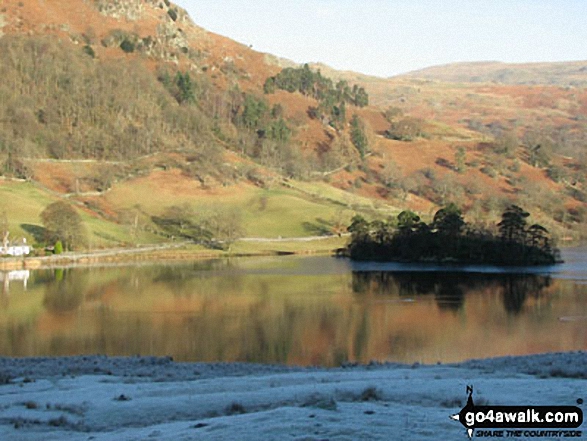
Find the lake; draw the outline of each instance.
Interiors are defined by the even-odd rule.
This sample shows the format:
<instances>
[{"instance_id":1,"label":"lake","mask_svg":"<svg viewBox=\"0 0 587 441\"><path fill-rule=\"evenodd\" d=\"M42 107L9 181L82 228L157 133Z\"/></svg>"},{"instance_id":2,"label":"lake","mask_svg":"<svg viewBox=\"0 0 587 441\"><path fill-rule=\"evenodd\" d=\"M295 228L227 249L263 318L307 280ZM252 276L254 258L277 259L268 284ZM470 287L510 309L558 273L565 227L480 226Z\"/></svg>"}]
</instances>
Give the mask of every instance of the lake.
<instances>
[{"instance_id":1,"label":"lake","mask_svg":"<svg viewBox=\"0 0 587 441\"><path fill-rule=\"evenodd\" d=\"M178 361L233 361L335 366L347 361L366 363L372 360L427 363L460 361L465 359L587 349L587 248L563 250L564 264L551 267L504 269L487 267L458 267L363 263L331 257L263 257L210 260L189 263L1 272L0 283L3 287L0 303L0 356L56 356L86 354L171 356Z\"/></svg>"}]
</instances>

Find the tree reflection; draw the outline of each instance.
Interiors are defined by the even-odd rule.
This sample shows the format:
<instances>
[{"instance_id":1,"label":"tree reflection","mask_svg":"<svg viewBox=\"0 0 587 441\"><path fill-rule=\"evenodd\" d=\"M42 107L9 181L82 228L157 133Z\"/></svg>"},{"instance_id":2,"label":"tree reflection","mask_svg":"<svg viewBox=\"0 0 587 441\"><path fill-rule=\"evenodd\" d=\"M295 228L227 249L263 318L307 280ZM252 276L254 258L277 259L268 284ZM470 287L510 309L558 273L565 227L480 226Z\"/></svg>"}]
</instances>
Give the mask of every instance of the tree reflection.
<instances>
[{"instance_id":1,"label":"tree reflection","mask_svg":"<svg viewBox=\"0 0 587 441\"><path fill-rule=\"evenodd\" d=\"M215 291L224 292L238 290L242 290L243 282L243 275L238 273L238 268L234 263L227 259L223 260L216 259L197 262L190 265L159 267L153 269L152 278L153 283L159 283L167 285L177 297L189 297L201 291L202 283L200 282L215 280ZM219 273L226 274L226 277L217 277Z\"/></svg>"},{"instance_id":2,"label":"tree reflection","mask_svg":"<svg viewBox=\"0 0 587 441\"><path fill-rule=\"evenodd\" d=\"M410 298L420 296L433 295L439 308L447 310L457 311L463 307L466 296L470 295L476 292L486 291L501 292L504 308L508 313L517 314L521 312L528 297L539 297L544 289L551 285L551 277L528 274L496 274L453 272L401 272L374 271L370 272L352 272L352 289L354 293L364 295L369 294L373 295L396 296L404 298Z\"/></svg>"},{"instance_id":3,"label":"tree reflection","mask_svg":"<svg viewBox=\"0 0 587 441\"><path fill-rule=\"evenodd\" d=\"M99 353L114 355L170 355L181 361L239 361L334 366L346 361L368 362L372 360L417 361L450 361L531 351L566 350L585 346L585 337L571 322L562 329L557 318L575 308L577 314L583 314L583 304L579 302L587 287L572 282L533 275L444 272L354 272L316 275L269 266L265 261L244 265L237 261L231 266L226 262L193 264L58 270L35 272L34 285L26 295L13 296L10 307L0 317L0 347L6 355L24 356ZM543 297L555 289L559 295L548 298L548 308L544 307Z\"/></svg>"},{"instance_id":4,"label":"tree reflection","mask_svg":"<svg viewBox=\"0 0 587 441\"><path fill-rule=\"evenodd\" d=\"M76 310L83 302L88 280L86 271L79 270L57 269L54 272L54 279L47 282L43 304L48 311L58 314L70 312Z\"/></svg>"},{"instance_id":5,"label":"tree reflection","mask_svg":"<svg viewBox=\"0 0 587 441\"><path fill-rule=\"evenodd\" d=\"M455 279L450 279L437 285L435 291L435 298L438 305L441 309L444 309L457 311L463 306L465 293L460 284Z\"/></svg>"},{"instance_id":6,"label":"tree reflection","mask_svg":"<svg viewBox=\"0 0 587 441\"><path fill-rule=\"evenodd\" d=\"M530 275L509 275L504 277L502 281L503 293L503 301L506 311L511 314L519 314L523 309L525 301L529 297L539 298L543 290L551 285L551 278L549 277Z\"/></svg>"}]
</instances>

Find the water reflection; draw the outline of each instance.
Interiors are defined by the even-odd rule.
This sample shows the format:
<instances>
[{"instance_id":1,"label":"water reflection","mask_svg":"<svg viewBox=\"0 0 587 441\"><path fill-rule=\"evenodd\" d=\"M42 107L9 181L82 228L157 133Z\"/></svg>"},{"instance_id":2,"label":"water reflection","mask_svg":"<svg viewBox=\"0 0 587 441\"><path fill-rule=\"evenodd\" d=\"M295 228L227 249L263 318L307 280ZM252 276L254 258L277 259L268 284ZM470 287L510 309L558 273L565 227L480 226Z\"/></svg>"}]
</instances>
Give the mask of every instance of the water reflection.
<instances>
[{"instance_id":1,"label":"water reflection","mask_svg":"<svg viewBox=\"0 0 587 441\"><path fill-rule=\"evenodd\" d=\"M182 265L31 271L26 293L17 285L0 308L0 354L12 356L64 355L98 353L113 355L170 355L179 360L202 361L240 361L333 366L345 361L389 360L407 362L456 361L471 358L587 348L586 322L581 320L561 321L561 317L587 317L587 286L572 281L531 274L486 274L439 272L352 271L344 260L325 258L259 259L206 261Z\"/></svg>"},{"instance_id":2,"label":"water reflection","mask_svg":"<svg viewBox=\"0 0 587 441\"><path fill-rule=\"evenodd\" d=\"M88 277L87 270L57 269L54 272L54 278L45 284L45 294L43 304L48 311L55 314L62 314L77 310L82 305L88 282Z\"/></svg>"},{"instance_id":3,"label":"water reflection","mask_svg":"<svg viewBox=\"0 0 587 441\"><path fill-rule=\"evenodd\" d=\"M3 296L8 296L10 289L10 283L17 281L21 282L25 291L27 288L28 281L30 277L30 270L14 270L12 271L0 271L0 284L2 284L2 292Z\"/></svg>"},{"instance_id":4,"label":"water reflection","mask_svg":"<svg viewBox=\"0 0 587 441\"><path fill-rule=\"evenodd\" d=\"M383 296L398 296L408 300L418 296L433 296L440 309L457 311L463 308L465 299L468 295L480 292L496 292L501 293L504 309L511 314L518 314L522 311L527 298L539 298L552 283L552 277L529 274L515 274L459 273L423 272L409 272L361 271L352 273L352 291L357 294L373 294Z\"/></svg>"}]
</instances>

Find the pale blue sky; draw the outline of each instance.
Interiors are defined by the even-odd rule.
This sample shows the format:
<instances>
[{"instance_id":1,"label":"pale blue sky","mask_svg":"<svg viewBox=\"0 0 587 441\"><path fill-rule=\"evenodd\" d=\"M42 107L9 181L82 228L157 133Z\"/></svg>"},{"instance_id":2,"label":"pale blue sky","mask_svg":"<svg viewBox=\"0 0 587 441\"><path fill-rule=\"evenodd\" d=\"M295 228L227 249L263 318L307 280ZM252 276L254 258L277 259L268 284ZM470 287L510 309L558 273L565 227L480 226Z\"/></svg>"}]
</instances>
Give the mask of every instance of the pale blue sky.
<instances>
[{"instance_id":1,"label":"pale blue sky","mask_svg":"<svg viewBox=\"0 0 587 441\"><path fill-rule=\"evenodd\" d=\"M587 60L587 0L314 0L281 1L258 0L174 0L177 4L187 9L195 23L209 30L229 37L263 52L267 52L299 62L323 62L338 69L350 70L382 76L388 76L434 65L460 61L488 61L521 62Z\"/></svg>"}]
</instances>

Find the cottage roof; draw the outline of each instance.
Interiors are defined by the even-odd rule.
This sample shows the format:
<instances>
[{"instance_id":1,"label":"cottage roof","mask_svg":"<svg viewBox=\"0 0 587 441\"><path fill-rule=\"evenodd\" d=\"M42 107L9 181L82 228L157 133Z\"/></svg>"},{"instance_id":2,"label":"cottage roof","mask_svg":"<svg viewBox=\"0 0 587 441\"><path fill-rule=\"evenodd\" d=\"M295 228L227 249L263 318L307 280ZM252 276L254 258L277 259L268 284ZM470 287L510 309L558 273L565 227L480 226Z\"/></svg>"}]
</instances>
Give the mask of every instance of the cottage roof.
<instances>
[{"instance_id":1,"label":"cottage roof","mask_svg":"<svg viewBox=\"0 0 587 441\"><path fill-rule=\"evenodd\" d=\"M10 247L14 247L29 246L29 244L27 242L26 238L22 238L10 242L8 245Z\"/></svg>"}]
</instances>

